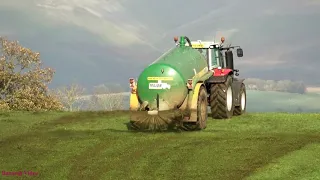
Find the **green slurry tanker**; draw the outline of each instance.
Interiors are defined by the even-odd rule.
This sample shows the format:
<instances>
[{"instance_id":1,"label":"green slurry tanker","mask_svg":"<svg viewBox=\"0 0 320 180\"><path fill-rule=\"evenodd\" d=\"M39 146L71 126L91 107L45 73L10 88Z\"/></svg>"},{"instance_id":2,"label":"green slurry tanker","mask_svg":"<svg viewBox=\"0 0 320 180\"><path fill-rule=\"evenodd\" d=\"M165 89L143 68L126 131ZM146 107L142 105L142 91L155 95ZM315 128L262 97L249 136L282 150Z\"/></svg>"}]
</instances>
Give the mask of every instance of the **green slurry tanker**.
<instances>
[{"instance_id":1,"label":"green slurry tanker","mask_svg":"<svg viewBox=\"0 0 320 180\"><path fill-rule=\"evenodd\" d=\"M237 57L243 57L243 50L238 46L231 46L223 47L224 40L223 36L220 43L213 42L191 41L186 37L175 37L176 46L164 54L143 70L136 82L134 78L130 78L130 86L131 90L130 101L130 128L142 130L164 130L171 126L174 127L180 127L186 130L200 130L206 128L206 124L208 116L208 106L210 106L212 117L216 119L226 119L230 118L234 115L240 115L246 112L246 89L242 79L235 78L240 70L234 69L233 60L233 54L232 50L237 47Z\"/></svg>"}]
</instances>

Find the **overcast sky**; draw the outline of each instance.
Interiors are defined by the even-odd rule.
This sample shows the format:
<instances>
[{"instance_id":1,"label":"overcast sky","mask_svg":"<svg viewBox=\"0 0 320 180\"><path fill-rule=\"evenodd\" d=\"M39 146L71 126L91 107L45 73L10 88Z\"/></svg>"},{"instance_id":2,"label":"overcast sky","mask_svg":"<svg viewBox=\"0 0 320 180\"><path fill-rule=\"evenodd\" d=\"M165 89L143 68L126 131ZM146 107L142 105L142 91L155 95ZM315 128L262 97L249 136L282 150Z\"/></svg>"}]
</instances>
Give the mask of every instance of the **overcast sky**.
<instances>
[{"instance_id":1,"label":"overcast sky","mask_svg":"<svg viewBox=\"0 0 320 180\"><path fill-rule=\"evenodd\" d=\"M128 78L138 76L141 70L173 45L173 37L179 35L186 35L193 40L201 39L206 40L213 40L225 36L227 42L237 45L241 45L244 51L244 58L235 58L235 65L240 71L241 77L254 77L266 79L283 79L302 80L306 82L320 85L320 73L318 69L320 62L317 52L320 46L320 0L271 0L267 1L257 0L226 0L222 1L212 0L161 0L51 0L0 0L0 35L19 41L24 45L40 52L44 64L55 68L57 72L53 85L61 85L73 82L81 83L86 86L91 86L103 83L114 83L127 84Z\"/></svg>"}]
</instances>

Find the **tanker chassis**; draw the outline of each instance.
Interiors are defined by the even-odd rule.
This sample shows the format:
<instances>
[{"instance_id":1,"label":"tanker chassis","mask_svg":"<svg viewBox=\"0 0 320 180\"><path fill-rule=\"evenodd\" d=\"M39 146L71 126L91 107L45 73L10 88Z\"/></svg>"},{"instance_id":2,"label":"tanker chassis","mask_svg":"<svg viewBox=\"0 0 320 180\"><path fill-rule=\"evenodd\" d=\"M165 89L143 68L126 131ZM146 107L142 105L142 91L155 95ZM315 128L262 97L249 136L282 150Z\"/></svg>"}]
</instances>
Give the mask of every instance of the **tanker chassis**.
<instances>
[{"instance_id":1,"label":"tanker chassis","mask_svg":"<svg viewBox=\"0 0 320 180\"><path fill-rule=\"evenodd\" d=\"M215 119L228 119L235 115L240 115L246 112L246 89L242 79L235 78L240 70L234 69L232 49L237 47L237 57L243 57L243 51L240 46L223 46L225 39L221 37L221 43L196 41L190 41L188 37L182 36L181 38L175 37L176 47L172 48L143 70L136 82L134 78L129 78L131 91L130 98L130 127L137 129L166 129L170 126L181 127L186 130L198 130L205 129L207 125L208 113L208 105L211 110L211 116Z\"/></svg>"}]
</instances>

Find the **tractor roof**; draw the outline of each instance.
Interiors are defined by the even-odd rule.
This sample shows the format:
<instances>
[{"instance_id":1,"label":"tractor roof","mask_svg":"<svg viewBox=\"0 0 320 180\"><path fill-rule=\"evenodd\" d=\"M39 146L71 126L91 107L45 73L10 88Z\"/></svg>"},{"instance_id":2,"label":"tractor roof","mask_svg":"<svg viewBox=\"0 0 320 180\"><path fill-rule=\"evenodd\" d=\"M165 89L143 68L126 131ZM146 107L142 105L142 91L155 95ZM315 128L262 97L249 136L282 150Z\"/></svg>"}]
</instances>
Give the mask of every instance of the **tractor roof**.
<instances>
[{"instance_id":1,"label":"tractor roof","mask_svg":"<svg viewBox=\"0 0 320 180\"><path fill-rule=\"evenodd\" d=\"M191 41L192 47L195 48L208 48L212 45L216 45L218 46L221 44L213 41L204 41L198 40L196 41ZM189 46L189 45L186 41L186 45L184 46Z\"/></svg>"}]
</instances>

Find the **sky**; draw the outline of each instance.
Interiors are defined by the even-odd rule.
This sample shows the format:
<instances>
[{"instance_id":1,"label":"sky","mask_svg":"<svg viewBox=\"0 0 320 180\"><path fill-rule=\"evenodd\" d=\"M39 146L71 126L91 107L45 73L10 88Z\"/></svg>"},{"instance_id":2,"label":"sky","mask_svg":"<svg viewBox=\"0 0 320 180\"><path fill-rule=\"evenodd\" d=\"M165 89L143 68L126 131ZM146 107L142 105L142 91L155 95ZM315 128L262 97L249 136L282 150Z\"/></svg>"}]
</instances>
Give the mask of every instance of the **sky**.
<instances>
[{"instance_id":1,"label":"sky","mask_svg":"<svg viewBox=\"0 0 320 180\"><path fill-rule=\"evenodd\" d=\"M127 86L129 77L137 77L141 71L163 53L174 46L173 36L187 35L191 40L209 40L218 39L222 36L226 37L226 42L241 46L245 55L241 58L235 58L235 67L240 70L240 78L255 78L279 80L287 79L304 82L311 85L320 85L320 73L318 69L320 62L317 52L320 46L320 0L271 0L267 1L257 0L226 0L222 1L212 0L199 0L195 1L175 0L81 0L0 0L0 36L6 36L12 40L18 40L22 45L39 52L45 66L52 67L57 70L51 87L61 86L73 83L78 83L84 86L89 87L104 83L115 83Z\"/></svg>"}]
</instances>

